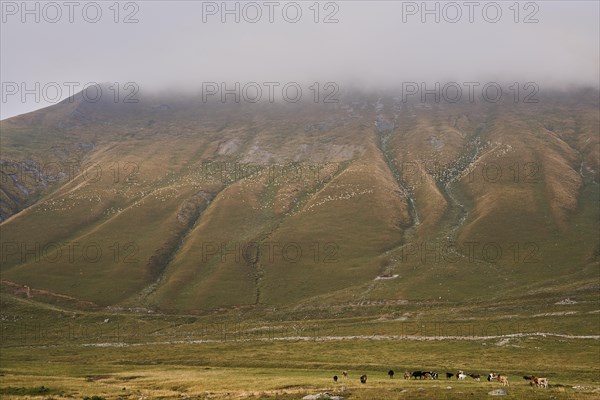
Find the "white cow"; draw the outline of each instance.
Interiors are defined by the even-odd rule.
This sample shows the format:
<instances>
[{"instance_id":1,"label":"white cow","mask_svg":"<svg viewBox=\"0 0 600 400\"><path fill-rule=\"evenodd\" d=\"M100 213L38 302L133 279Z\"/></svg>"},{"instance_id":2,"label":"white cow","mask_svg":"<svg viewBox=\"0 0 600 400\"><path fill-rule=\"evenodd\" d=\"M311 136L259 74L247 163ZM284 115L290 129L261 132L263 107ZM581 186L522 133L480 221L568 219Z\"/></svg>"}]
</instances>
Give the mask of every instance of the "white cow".
<instances>
[{"instance_id":1,"label":"white cow","mask_svg":"<svg viewBox=\"0 0 600 400\"><path fill-rule=\"evenodd\" d=\"M548 379L544 377L534 377L533 383L534 383L536 387L540 387L547 388L548 386Z\"/></svg>"}]
</instances>

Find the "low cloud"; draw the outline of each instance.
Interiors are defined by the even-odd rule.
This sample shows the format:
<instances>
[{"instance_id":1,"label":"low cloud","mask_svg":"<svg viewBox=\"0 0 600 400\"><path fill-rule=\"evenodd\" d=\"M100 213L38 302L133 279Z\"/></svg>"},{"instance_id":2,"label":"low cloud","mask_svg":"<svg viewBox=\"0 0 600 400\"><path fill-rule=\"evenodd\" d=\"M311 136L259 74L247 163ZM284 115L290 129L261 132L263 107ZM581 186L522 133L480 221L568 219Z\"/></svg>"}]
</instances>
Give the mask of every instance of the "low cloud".
<instances>
[{"instance_id":1,"label":"low cloud","mask_svg":"<svg viewBox=\"0 0 600 400\"><path fill-rule=\"evenodd\" d=\"M81 2L69 9L62 1L49 8L45 2L18 2L2 1L2 70L3 93L10 82L32 89L36 84L76 82L82 85L91 82L135 82L142 90L185 90L197 92L204 82L303 82L336 82L339 86L378 89L398 87L404 82L535 82L542 88L576 85L599 86L599 3L587 1L513 2L410 2L368 1L298 2L120 2L118 9L110 2ZM46 100L18 92L2 98L2 118L49 105Z\"/></svg>"}]
</instances>

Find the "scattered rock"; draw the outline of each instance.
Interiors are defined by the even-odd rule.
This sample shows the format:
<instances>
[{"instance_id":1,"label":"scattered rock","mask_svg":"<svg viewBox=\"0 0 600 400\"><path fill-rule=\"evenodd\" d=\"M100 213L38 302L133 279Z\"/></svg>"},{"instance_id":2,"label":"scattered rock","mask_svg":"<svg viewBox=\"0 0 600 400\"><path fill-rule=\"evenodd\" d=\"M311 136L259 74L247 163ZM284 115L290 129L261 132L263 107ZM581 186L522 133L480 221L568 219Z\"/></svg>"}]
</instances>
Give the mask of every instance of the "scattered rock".
<instances>
[{"instance_id":1,"label":"scattered rock","mask_svg":"<svg viewBox=\"0 0 600 400\"><path fill-rule=\"evenodd\" d=\"M564 299L555 303L557 305L568 305L577 304L577 301L572 300L568 298L567 298L565 299Z\"/></svg>"},{"instance_id":2,"label":"scattered rock","mask_svg":"<svg viewBox=\"0 0 600 400\"><path fill-rule=\"evenodd\" d=\"M493 390L489 392L488 391L488 395L496 396L500 396L507 395L507 392L505 390L501 389L495 389L497 390Z\"/></svg>"},{"instance_id":3,"label":"scattered rock","mask_svg":"<svg viewBox=\"0 0 600 400\"><path fill-rule=\"evenodd\" d=\"M385 275L380 275L375 278L375 280L383 280L394 279L398 277L400 275L396 274L383 274Z\"/></svg>"},{"instance_id":4,"label":"scattered rock","mask_svg":"<svg viewBox=\"0 0 600 400\"><path fill-rule=\"evenodd\" d=\"M329 393L320 393L316 394L303 396L302 400L340 400L344 398L345 397L333 395Z\"/></svg>"}]
</instances>

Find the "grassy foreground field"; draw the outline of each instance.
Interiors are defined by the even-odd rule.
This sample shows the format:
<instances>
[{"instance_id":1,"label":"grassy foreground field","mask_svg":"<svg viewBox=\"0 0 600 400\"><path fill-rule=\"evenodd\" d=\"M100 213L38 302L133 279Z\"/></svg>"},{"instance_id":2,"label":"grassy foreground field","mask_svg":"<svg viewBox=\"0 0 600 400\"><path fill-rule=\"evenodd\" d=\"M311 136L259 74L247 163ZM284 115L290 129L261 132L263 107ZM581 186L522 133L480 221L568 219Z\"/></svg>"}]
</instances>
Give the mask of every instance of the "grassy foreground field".
<instances>
[{"instance_id":1,"label":"grassy foreground field","mask_svg":"<svg viewBox=\"0 0 600 400\"><path fill-rule=\"evenodd\" d=\"M85 311L62 308L3 294L1 319L0 394L3 399L80 399L97 396L107 399L301 399L304 395L331 392L352 399L478 399L491 397L487 393L502 386L484 380L489 372L507 374L510 384L506 398L521 399L600 399L600 376L597 302L592 298L576 297L577 304L554 304L548 299L538 300L539 304L521 300L518 304L528 310L521 312L509 302L496 309L481 304L428 306L413 303L377 308L391 312L388 316L371 313L366 306L336 317L306 319L296 318L291 311L270 311L270 318L249 312L235 317L225 314L201 315L173 315L118 311ZM403 371L430 370L440 373L440 380L403 380ZM530 374L547 377L551 383L548 389L532 389L521 377ZM482 382L445 380L445 372L481 373ZM369 380L363 385L358 381L361 374L367 374ZM397 373L393 380L386 375L389 368ZM415 311L429 306L428 313L420 315ZM393 309L403 317L391 319ZM334 385L333 375L340 375L340 381ZM341 378L343 370L350 372L347 379ZM544 314L531 314L536 310L551 311Z\"/></svg>"},{"instance_id":2,"label":"grassy foreground field","mask_svg":"<svg viewBox=\"0 0 600 400\"><path fill-rule=\"evenodd\" d=\"M266 341L128 346L124 347L84 347L76 345L10 347L3 349L2 398L24 398L18 392L33 394L37 393L44 398L81 398L94 395L109 398L202 398L299 399L308 394L329 391L354 399L431 399L486 398L488 392L501 386L497 383L453 380L404 381L400 375L404 371L435 365L441 376L444 370L454 371L458 368L481 373L498 369L508 375L511 385L506 389L510 398L527 399L594 399L599 397L598 384L597 343L590 341L539 338L521 341L518 346L509 349L480 341L469 342L448 340L439 342L350 340L338 341ZM525 372L547 375L552 385L547 389L530 388L521 377ZM331 378L347 368L350 377L335 384ZM385 373L390 367L398 371L395 379L389 379ZM361 385L358 378L363 373L369 376L367 384Z\"/></svg>"}]
</instances>

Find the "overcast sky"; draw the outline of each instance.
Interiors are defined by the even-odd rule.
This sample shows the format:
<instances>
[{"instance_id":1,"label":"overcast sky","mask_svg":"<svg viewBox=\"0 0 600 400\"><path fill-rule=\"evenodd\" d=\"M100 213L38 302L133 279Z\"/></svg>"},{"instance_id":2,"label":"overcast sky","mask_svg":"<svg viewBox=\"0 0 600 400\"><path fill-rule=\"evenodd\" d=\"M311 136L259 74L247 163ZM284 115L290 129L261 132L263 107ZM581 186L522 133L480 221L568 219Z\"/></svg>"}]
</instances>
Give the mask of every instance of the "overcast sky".
<instances>
[{"instance_id":1,"label":"overcast sky","mask_svg":"<svg viewBox=\"0 0 600 400\"><path fill-rule=\"evenodd\" d=\"M342 89L351 85L378 88L397 86L403 82L470 81L486 82L495 80L537 83L541 89L557 85L599 85L600 56L599 1L550 1L520 2L516 8L513 1L483 2L428 2L426 8L440 11L426 15L421 2L371 1L345 1L249 2L227 2L228 9L238 8L239 13L223 14L222 2L180 1L123 1L115 8L114 1L76 2L72 7L62 2L29 2L25 11L21 1L2 1L1 50L1 73L2 88L1 119L47 106L54 101L56 86L62 89L62 98L68 96L70 81L82 86L91 82L117 82L122 88L126 82L135 82L141 90L201 88L202 82L337 82ZM22 88L36 91L36 81L40 86L40 99L30 93L22 99Z\"/></svg>"}]
</instances>

